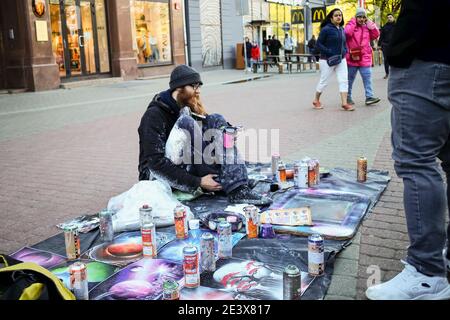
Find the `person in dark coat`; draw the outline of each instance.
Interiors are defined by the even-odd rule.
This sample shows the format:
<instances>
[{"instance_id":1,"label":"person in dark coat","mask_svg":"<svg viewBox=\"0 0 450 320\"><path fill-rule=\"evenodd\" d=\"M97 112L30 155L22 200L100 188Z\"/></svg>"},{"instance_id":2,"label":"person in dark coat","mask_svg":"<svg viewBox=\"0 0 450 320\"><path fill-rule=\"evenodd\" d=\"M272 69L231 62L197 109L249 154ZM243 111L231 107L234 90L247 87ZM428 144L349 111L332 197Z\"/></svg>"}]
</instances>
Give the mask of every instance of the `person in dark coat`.
<instances>
[{"instance_id":1,"label":"person in dark coat","mask_svg":"<svg viewBox=\"0 0 450 320\"><path fill-rule=\"evenodd\" d=\"M431 1L427 0L403 0L401 10L387 50L390 67L388 86L388 98L392 105L391 114L392 140L394 166L396 173L403 181L404 188L403 199L409 242L406 256L402 261L404 269L389 281L369 287L366 291L366 296L372 300L450 300L450 286L447 279L450 257L449 247L450 227L448 222L450 203L450 39L450 21L448 17L450 10L450 0ZM446 179L441 175L444 171Z\"/></svg>"},{"instance_id":2,"label":"person in dark coat","mask_svg":"<svg viewBox=\"0 0 450 320\"><path fill-rule=\"evenodd\" d=\"M389 63L387 55L388 46L391 40L395 25L395 19L393 15L392 14L388 14L387 16L388 22L381 28L381 32L379 40L383 54L384 65L385 69L385 75L384 79L387 79L389 75Z\"/></svg>"},{"instance_id":3,"label":"person in dark coat","mask_svg":"<svg viewBox=\"0 0 450 320\"><path fill-rule=\"evenodd\" d=\"M270 54L273 56L278 56L274 58L274 62L277 63L279 62L279 58L280 50L282 47L282 45L275 35L273 35L271 42L270 40L269 48Z\"/></svg>"},{"instance_id":4,"label":"person in dark coat","mask_svg":"<svg viewBox=\"0 0 450 320\"><path fill-rule=\"evenodd\" d=\"M220 114L207 114L200 100L200 88L203 83L199 73L189 66L179 65L173 71L170 78L170 89L157 94L150 103L142 118L138 131L140 148L139 159L139 180L151 180L155 179L167 182L172 188L191 193L195 192L200 188L208 192L223 191L227 194L231 203L247 203L257 205L266 205L271 203L271 199L254 192L248 185L247 169L240 159L235 146L227 146L228 150L224 150L223 130L231 126ZM213 134L213 139L206 139L206 133ZM200 126L196 120L202 122ZM210 152L206 152L208 147Z\"/></svg>"},{"instance_id":5,"label":"person in dark coat","mask_svg":"<svg viewBox=\"0 0 450 320\"><path fill-rule=\"evenodd\" d=\"M308 53L314 55L308 59L310 59L310 62L314 62L314 59L319 60L319 58L315 56L317 55L316 44L317 41L314 34L311 39L308 41L307 45L308 49Z\"/></svg>"},{"instance_id":6,"label":"person in dark coat","mask_svg":"<svg viewBox=\"0 0 450 320\"><path fill-rule=\"evenodd\" d=\"M248 70L251 70L251 54L252 48L253 46L248 37L245 37L245 49L243 46L242 53L246 58L246 66Z\"/></svg>"}]
</instances>

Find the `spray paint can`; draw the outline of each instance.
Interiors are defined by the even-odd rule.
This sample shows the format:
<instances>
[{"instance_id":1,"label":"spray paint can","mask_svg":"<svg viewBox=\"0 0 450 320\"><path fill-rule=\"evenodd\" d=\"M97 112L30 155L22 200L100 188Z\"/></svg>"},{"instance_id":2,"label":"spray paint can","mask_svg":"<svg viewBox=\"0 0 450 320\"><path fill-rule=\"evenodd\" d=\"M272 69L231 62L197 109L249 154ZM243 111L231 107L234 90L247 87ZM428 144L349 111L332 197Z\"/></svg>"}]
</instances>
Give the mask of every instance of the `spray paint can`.
<instances>
[{"instance_id":1,"label":"spray paint can","mask_svg":"<svg viewBox=\"0 0 450 320\"><path fill-rule=\"evenodd\" d=\"M157 256L157 252L156 231L155 224L152 222L144 224L141 228L142 242L143 252L142 252L144 257L147 258L153 258Z\"/></svg>"},{"instance_id":2,"label":"spray paint can","mask_svg":"<svg viewBox=\"0 0 450 320\"><path fill-rule=\"evenodd\" d=\"M145 204L139 209L140 219L140 223L141 229L144 224L152 223L153 222L152 209L149 205Z\"/></svg>"},{"instance_id":3,"label":"spray paint can","mask_svg":"<svg viewBox=\"0 0 450 320\"><path fill-rule=\"evenodd\" d=\"M286 167L284 163L280 160L278 164L278 174L277 179L279 183L283 183L286 182L287 179L286 174Z\"/></svg>"},{"instance_id":4,"label":"spray paint can","mask_svg":"<svg viewBox=\"0 0 450 320\"><path fill-rule=\"evenodd\" d=\"M200 250L201 270L204 271L215 271L216 269L216 264L214 250L214 238L212 234L210 233L205 233L201 235Z\"/></svg>"},{"instance_id":5,"label":"spray paint can","mask_svg":"<svg viewBox=\"0 0 450 320\"><path fill-rule=\"evenodd\" d=\"M177 205L174 210L175 230L177 239L187 239L188 237L188 228L187 213L185 207L181 205Z\"/></svg>"},{"instance_id":6,"label":"spray paint can","mask_svg":"<svg viewBox=\"0 0 450 320\"><path fill-rule=\"evenodd\" d=\"M106 209L102 210L99 214L99 218L100 226L99 225L101 240L104 242L109 242L113 241L114 237L114 233L113 224L112 218L113 212Z\"/></svg>"},{"instance_id":7,"label":"spray paint can","mask_svg":"<svg viewBox=\"0 0 450 320\"><path fill-rule=\"evenodd\" d=\"M198 252L197 247L193 246L187 246L183 248L183 266L185 278L185 288L197 288L200 284L199 260L199 256Z\"/></svg>"},{"instance_id":8,"label":"spray paint can","mask_svg":"<svg viewBox=\"0 0 450 320\"><path fill-rule=\"evenodd\" d=\"M324 241L321 235L317 234L308 236L308 273L313 276L322 276L324 273L325 264L324 263Z\"/></svg>"},{"instance_id":9,"label":"spray paint can","mask_svg":"<svg viewBox=\"0 0 450 320\"><path fill-rule=\"evenodd\" d=\"M220 222L217 229L218 233L218 257L224 259L232 257L232 230L231 225L229 222L223 221L221 222Z\"/></svg>"},{"instance_id":10,"label":"spray paint can","mask_svg":"<svg viewBox=\"0 0 450 320\"><path fill-rule=\"evenodd\" d=\"M367 158L362 156L358 158L357 163L357 181L362 183L367 181Z\"/></svg>"},{"instance_id":11,"label":"spray paint can","mask_svg":"<svg viewBox=\"0 0 450 320\"><path fill-rule=\"evenodd\" d=\"M259 210L256 206L252 205L243 208L244 214L245 212L246 224L246 233L248 238L258 238L259 220L258 214Z\"/></svg>"},{"instance_id":12,"label":"spray paint can","mask_svg":"<svg viewBox=\"0 0 450 320\"><path fill-rule=\"evenodd\" d=\"M294 165L294 184L295 188L303 189L308 187L308 164L302 161L303 162L296 162Z\"/></svg>"},{"instance_id":13,"label":"spray paint can","mask_svg":"<svg viewBox=\"0 0 450 320\"><path fill-rule=\"evenodd\" d=\"M67 258L70 262L70 260L75 260L79 259L81 254L80 249L80 247L79 232L77 227L72 225L68 226L64 228L64 233L66 252Z\"/></svg>"},{"instance_id":14,"label":"spray paint can","mask_svg":"<svg viewBox=\"0 0 450 320\"><path fill-rule=\"evenodd\" d=\"M167 278L166 277L163 281L163 295L162 299L165 300L179 300L180 298L179 287L178 282L173 279Z\"/></svg>"},{"instance_id":15,"label":"spray paint can","mask_svg":"<svg viewBox=\"0 0 450 320\"><path fill-rule=\"evenodd\" d=\"M316 181L316 176L315 161L313 160L309 160L308 165L308 187L311 187L315 186L317 179Z\"/></svg>"},{"instance_id":16,"label":"spray paint can","mask_svg":"<svg viewBox=\"0 0 450 320\"><path fill-rule=\"evenodd\" d=\"M88 279L87 272L87 268L85 264L81 262L76 262L69 267L70 283L70 289L74 294L77 300L89 300Z\"/></svg>"},{"instance_id":17,"label":"spray paint can","mask_svg":"<svg viewBox=\"0 0 450 320\"><path fill-rule=\"evenodd\" d=\"M320 182L320 164L318 159L313 159L312 161L314 162L315 178L315 185L318 185Z\"/></svg>"},{"instance_id":18,"label":"spray paint can","mask_svg":"<svg viewBox=\"0 0 450 320\"><path fill-rule=\"evenodd\" d=\"M224 148L229 149L229 148L233 148L235 144L236 130L236 128L232 127L226 127L224 130L223 140L224 144Z\"/></svg>"},{"instance_id":19,"label":"spray paint can","mask_svg":"<svg viewBox=\"0 0 450 320\"><path fill-rule=\"evenodd\" d=\"M289 265L284 269L283 276L283 300L299 300L301 296L301 273L299 269L294 265Z\"/></svg>"},{"instance_id":20,"label":"spray paint can","mask_svg":"<svg viewBox=\"0 0 450 320\"><path fill-rule=\"evenodd\" d=\"M273 154L272 155L272 166L271 164L272 169L272 173L273 175L277 175L278 171L278 163L280 160L280 155L276 153L275 153Z\"/></svg>"}]
</instances>

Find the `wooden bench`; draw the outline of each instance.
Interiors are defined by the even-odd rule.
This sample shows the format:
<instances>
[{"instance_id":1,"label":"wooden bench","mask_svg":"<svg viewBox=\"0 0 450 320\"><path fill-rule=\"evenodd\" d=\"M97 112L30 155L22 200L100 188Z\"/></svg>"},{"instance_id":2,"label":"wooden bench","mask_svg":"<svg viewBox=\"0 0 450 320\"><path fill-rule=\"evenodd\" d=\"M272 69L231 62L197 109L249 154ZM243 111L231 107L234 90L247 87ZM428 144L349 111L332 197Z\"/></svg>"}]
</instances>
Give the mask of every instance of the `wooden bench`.
<instances>
[{"instance_id":1,"label":"wooden bench","mask_svg":"<svg viewBox=\"0 0 450 320\"><path fill-rule=\"evenodd\" d=\"M280 56L267 56L266 60L255 62L254 61L252 69L253 73L257 73L260 66L264 67L263 68L264 73L268 72L269 68L269 67L273 66L277 68L279 73L282 74L286 71L289 73L292 73L292 69L293 64L296 64L296 62L287 60L283 56L279 55ZM275 61L276 58L278 58L278 62Z\"/></svg>"},{"instance_id":2,"label":"wooden bench","mask_svg":"<svg viewBox=\"0 0 450 320\"><path fill-rule=\"evenodd\" d=\"M309 66L308 70L316 72L319 68L318 69L318 64L314 55L310 54L291 54L289 55L288 55L293 64L295 64L297 68L296 69L301 72L305 71L308 69L305 67Z\"/></svg>"}]
</instances>

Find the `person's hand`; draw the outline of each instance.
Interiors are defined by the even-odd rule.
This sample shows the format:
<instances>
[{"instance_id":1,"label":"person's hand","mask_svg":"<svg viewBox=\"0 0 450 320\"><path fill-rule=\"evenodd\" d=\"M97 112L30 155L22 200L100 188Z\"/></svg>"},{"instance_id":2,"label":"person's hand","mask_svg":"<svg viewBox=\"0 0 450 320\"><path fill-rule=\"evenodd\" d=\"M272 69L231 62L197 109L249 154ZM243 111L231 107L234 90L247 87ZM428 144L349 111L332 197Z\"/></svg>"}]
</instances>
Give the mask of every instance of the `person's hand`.
<instances>
[{"instance_id":1,"label":"person's hand","mask_svg":"<svg viewBox=\"0 0 450 320\"><path fill-rule=\"evenodd\" d=\"M367 26L369 30L372 30L376 28L376 24L372 21L371 20L367 20L366 23Z\"/></svg>"},{"instance_id":2,"label":"person's hand","mask_svg":"<svg viewBox=\"0 0 450 320\"><path fill-rule=\"evenodd\" d=\"M222 190L222 186L217 182L213 179L219 175L210 174L201 178L201 187L206 190L209 191L218 191Z\"/></svg>"}]
</instances>

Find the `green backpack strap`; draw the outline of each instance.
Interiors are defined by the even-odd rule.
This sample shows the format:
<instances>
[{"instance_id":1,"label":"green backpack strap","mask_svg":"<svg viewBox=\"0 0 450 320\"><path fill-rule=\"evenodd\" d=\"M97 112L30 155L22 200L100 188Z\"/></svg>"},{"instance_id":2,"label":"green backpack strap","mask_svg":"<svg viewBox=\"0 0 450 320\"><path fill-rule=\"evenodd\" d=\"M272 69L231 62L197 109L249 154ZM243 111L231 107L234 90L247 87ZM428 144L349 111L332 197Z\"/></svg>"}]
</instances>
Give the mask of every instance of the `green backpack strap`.
<instances>
[{"instance_id":1,"label":"green backpack strap","mask_svg":"<svg viewBox=\"0 0 450 320\"><path fill-rule=\"evenodd\" d=\"M7 290L3 294L1 299L12 300L39 299L62 300L75 300L75 297L71 291L65 287L61 280L48 270L34 263L26 262L21 262L11 265L15 260L3 254L0 258L0 262L3 261L7 267L0 269L0 283L7 286Z\"/></svg>"}]
</instances>

